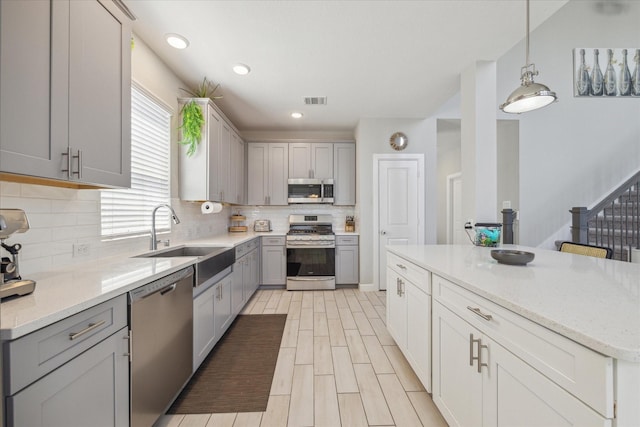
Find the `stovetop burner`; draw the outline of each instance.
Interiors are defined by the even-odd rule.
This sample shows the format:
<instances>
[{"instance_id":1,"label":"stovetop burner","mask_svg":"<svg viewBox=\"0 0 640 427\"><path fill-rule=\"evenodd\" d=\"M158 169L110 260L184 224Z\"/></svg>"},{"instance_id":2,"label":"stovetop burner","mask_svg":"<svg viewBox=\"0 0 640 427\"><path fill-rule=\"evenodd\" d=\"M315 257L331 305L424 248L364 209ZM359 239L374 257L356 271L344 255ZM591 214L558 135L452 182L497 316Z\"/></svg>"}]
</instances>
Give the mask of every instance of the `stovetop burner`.
<instances>
[{"instance_id":1,"label":"stovetop burner","mask_svg":"<svg viewBox=\"0 0 640 427\"><path fill-rule=\"evenodd\" d=\"M325 240L332 240L335 238L332 228L332 215L303 215L298 214L289 216L289 222L290 228L287 234L287 241L300 240L316 240L320 239Z\"/></svg>"}]
</instances>

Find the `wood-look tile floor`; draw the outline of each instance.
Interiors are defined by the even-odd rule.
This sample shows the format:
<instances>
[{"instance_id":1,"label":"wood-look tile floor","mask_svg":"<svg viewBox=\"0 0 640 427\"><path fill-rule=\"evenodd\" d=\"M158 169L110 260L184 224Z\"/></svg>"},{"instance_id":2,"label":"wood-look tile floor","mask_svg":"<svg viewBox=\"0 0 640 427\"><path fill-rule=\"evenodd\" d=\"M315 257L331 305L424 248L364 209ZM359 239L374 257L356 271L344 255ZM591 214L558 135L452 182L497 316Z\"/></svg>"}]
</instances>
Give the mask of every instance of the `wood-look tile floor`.
<instances>
[{"instance_id":1,"label":"wood-look tile floor","mask_svg":"<svg viewBox=\"0 0 640 427\"><path fill-rule=\"evenodd\" d=\"M376 426L443 426L447 425L386 329L385 320L385 292L362 292L356 289L339 289L334 291L257 290L241 314L259 314L280 313L288 315L284 331L266 411L253 413L165 415L156 423L156 427L254 427L315 426L339 427Z\"/></svg>"}]
</instances>

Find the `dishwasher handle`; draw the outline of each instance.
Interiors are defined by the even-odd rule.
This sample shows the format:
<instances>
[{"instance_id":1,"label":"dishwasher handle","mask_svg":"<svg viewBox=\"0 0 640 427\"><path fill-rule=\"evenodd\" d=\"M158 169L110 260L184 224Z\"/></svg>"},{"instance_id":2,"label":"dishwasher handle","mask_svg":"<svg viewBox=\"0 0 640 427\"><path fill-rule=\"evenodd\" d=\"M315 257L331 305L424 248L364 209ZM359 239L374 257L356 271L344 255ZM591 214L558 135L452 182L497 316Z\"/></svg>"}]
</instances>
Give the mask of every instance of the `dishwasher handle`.
<instances>
[{"instance_id":1,"label":"dishwasher handle","mask_svg":"<svg viewBox=\"0 0 640 427\"><path fill-rule=\"evenodd\" d=\"M130 304L131 304L146 298L159 293L163 295L170 293L175 290L179 282L186 278L191 277L191 286L193 286L193 282L194 270L193 266L192 266L166 276L162 278L129 292Z\"/></svg>"}]
</instances>

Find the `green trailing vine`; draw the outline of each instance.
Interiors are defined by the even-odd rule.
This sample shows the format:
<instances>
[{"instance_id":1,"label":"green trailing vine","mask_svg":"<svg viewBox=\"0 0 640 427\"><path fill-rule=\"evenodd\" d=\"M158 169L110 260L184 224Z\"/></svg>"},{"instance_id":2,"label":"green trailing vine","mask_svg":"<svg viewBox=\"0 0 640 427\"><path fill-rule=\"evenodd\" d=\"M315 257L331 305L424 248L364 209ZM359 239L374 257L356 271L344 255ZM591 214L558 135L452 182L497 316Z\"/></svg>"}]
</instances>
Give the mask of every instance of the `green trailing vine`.
<instances>
[{"instance_id":1,"label":"green trailing vine","mask_svg":"<svg viewBox=\"0 0 640 427\"><path fill-rule=\"evenodd\" d=\"M201 132L204 121L204 117L201 108L195 101L188 102L190 103L185 104L182 110L182 125L180 128L182 131L182 140L178 143L180 144L189 146L186 152L187 156L192 156L195 152L198 145L201 139Z\"/></svg>"},{"instance_id":2,"label":"green trailing vine","mask_svg":"<svg viewBox=\"0 0 640 427\"><path fill-rule=\"evenodd\" d=\"M182 125L178 128L182 130L182 140L177 142L181 145L188 145L187 156L193 156L201 139L201 132L204 122L204 118L201 107L193 100L183 106L182 111ZM203 82L193 90L179 88L194 98L201 98L220 99L223 95L214 96L220 85L215 85L204 77Z\"/></svg>"}]
</instances>

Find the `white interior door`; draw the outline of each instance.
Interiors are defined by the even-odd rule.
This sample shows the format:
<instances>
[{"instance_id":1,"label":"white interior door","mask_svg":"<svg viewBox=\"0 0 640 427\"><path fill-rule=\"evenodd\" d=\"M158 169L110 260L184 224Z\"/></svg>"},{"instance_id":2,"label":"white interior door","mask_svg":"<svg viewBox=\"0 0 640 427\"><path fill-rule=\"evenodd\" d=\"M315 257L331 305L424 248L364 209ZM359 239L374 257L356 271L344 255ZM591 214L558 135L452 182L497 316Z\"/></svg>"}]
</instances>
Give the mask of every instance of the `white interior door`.
<instances>
[{"instance_id":1,"label":"white interior door","mask_svg":"<svg viewBox=\"0 0 640 427\"><path fill-rule=\"evenodd\" d=\"M464 227L464 222L462 212L462 190L461 186L462 182L461 173L447 175L447 244L462 244L465 242Z\"/></svg>"},{"instance_id":2,"label":"white interior door","mask_svg":"<svg viewBox=\"0 0 640 427\"><path fill-rule=\"evenodd\" d=\"M422 176L423 162L423 155L391 155L373 159L376 163L374 167L377 176L375 194L377 194L375 210L377 214L377 221L374 220L374 241L376 246L374 254L377 258L377 273L375 278L379 289L386 289L386 245L411 245L424 243L424 184Z\"/></svg>"}]
</instances>

